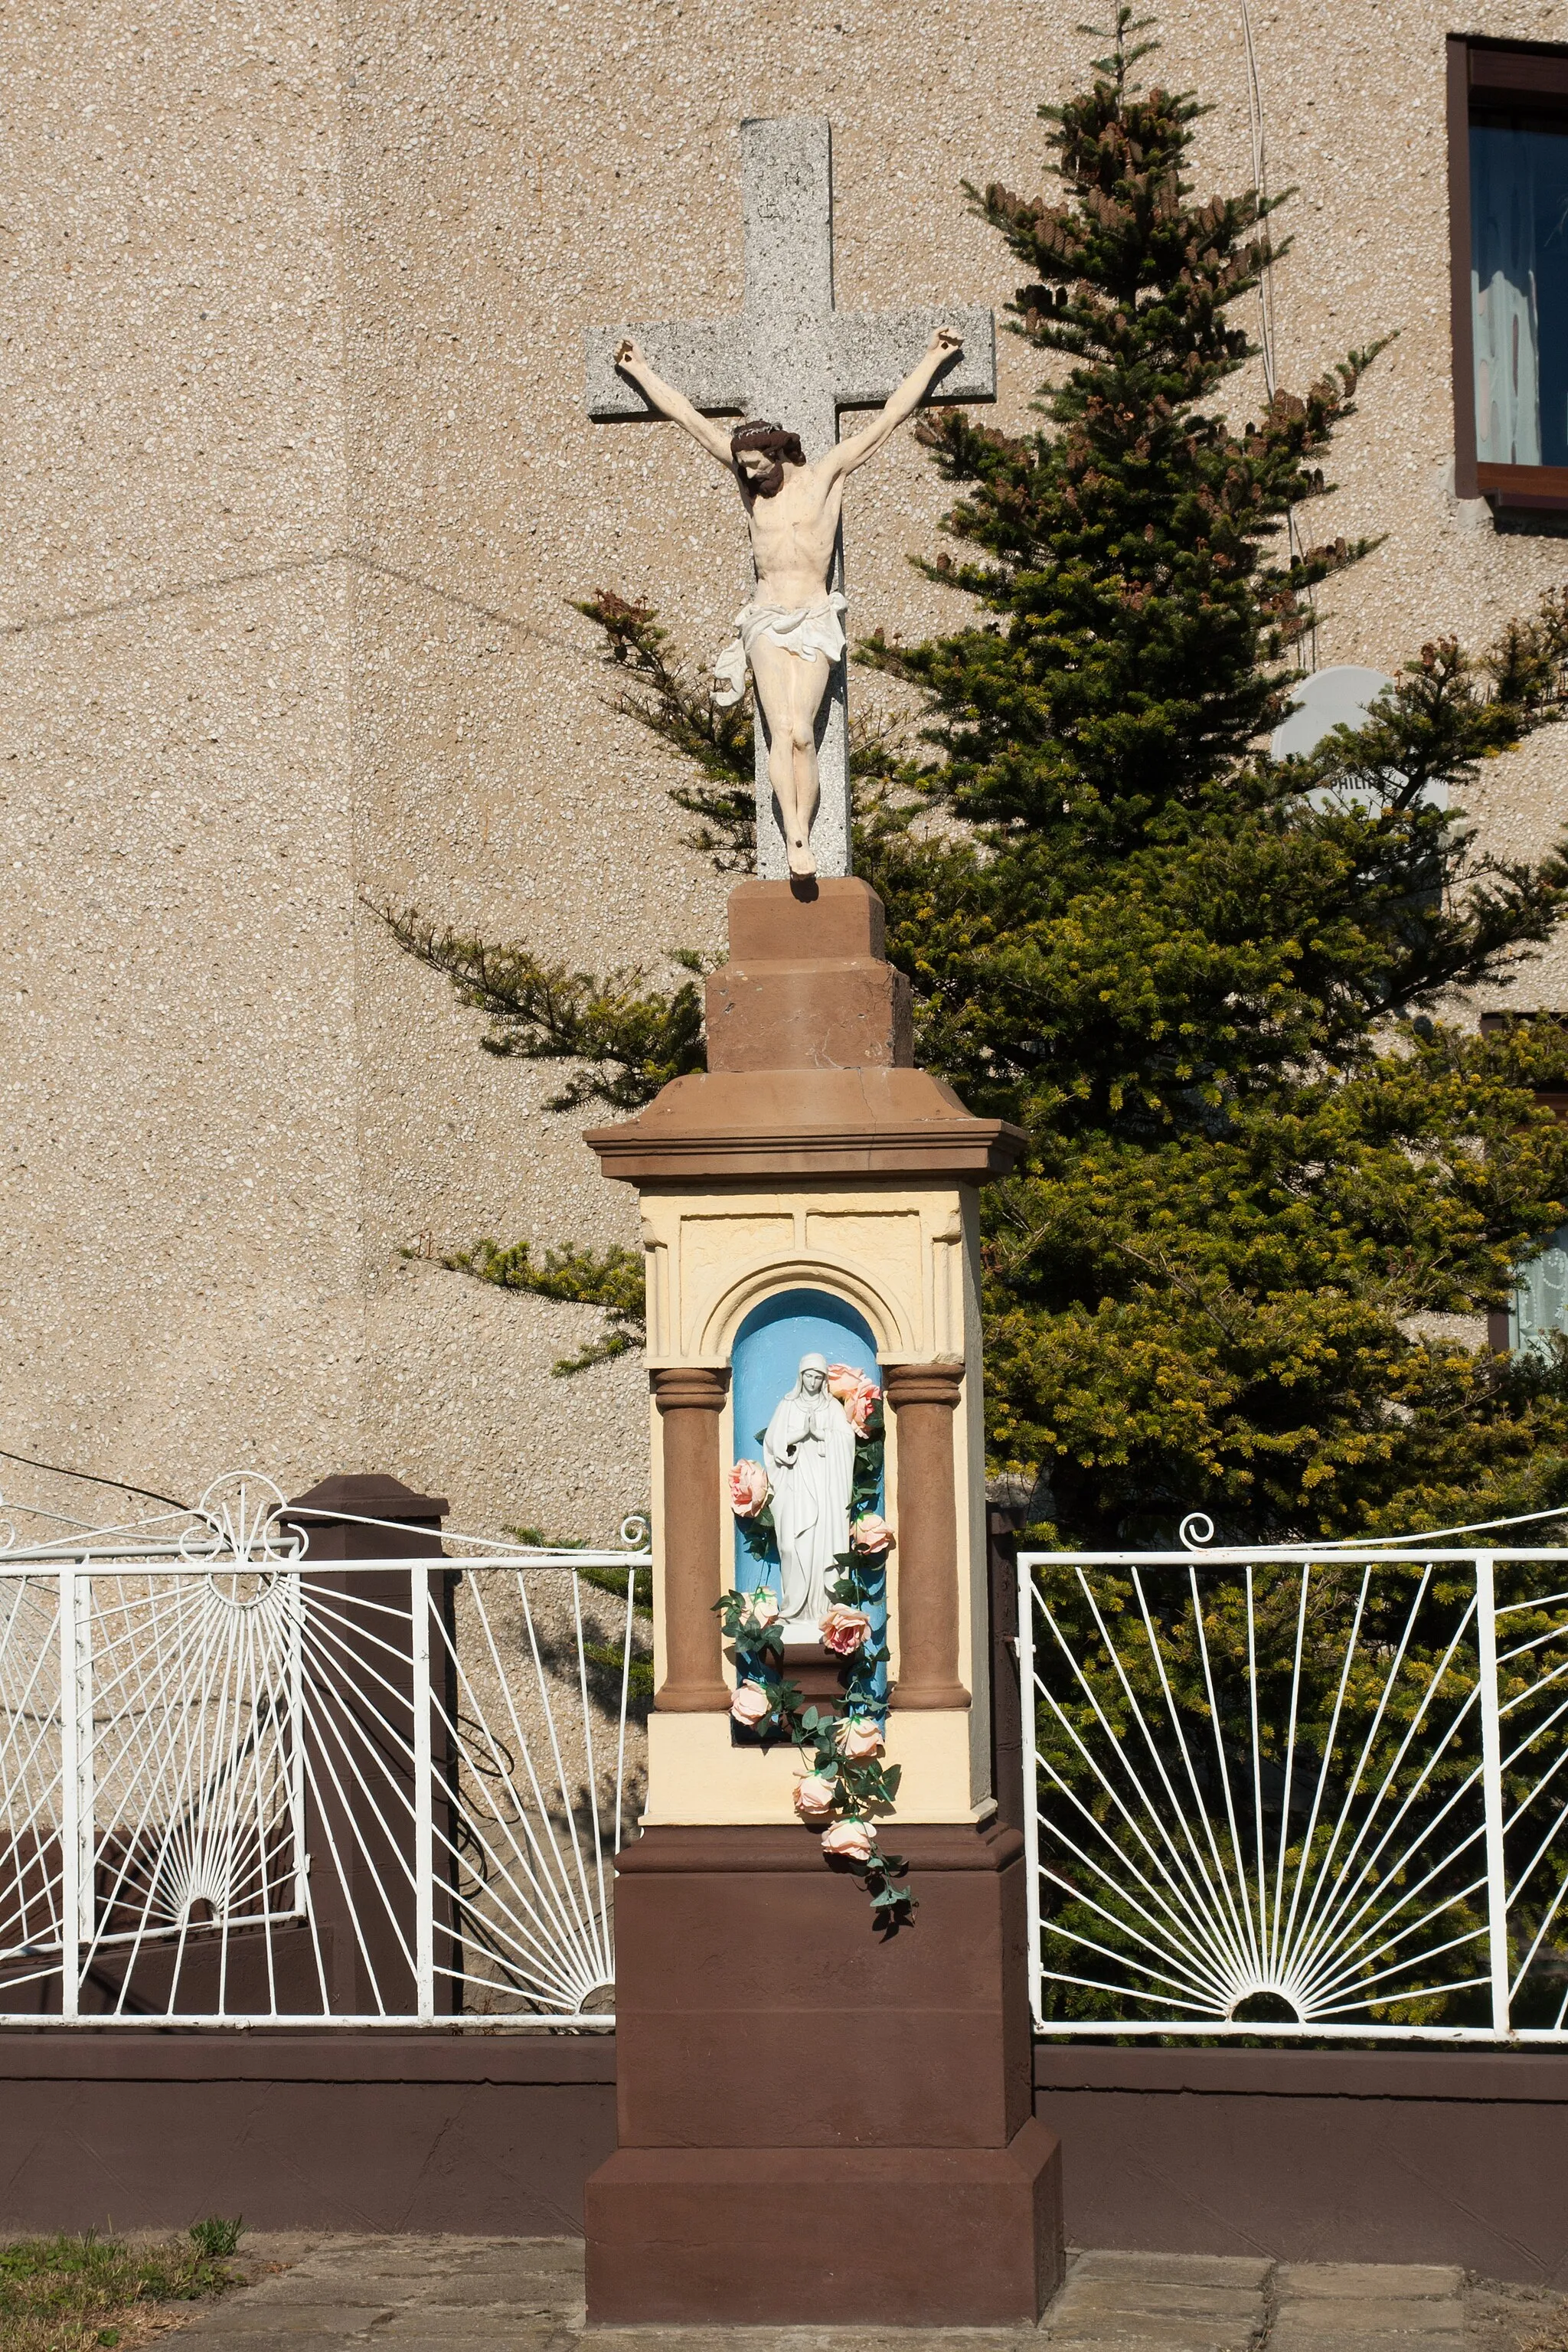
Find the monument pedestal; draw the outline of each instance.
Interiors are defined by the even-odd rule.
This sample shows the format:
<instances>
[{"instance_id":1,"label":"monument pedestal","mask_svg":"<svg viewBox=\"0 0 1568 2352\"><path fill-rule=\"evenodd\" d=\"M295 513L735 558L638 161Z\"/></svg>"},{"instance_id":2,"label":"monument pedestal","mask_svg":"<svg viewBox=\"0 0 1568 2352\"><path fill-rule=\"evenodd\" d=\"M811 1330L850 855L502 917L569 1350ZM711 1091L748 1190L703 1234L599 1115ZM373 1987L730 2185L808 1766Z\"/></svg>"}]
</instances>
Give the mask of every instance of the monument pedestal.
<instances>
[{"instance_id":1,"label":"monument pedestal","mask_svg":"<svg viewBox=\"0 0 1568 2352\"><path fill-rule=\"evenodd\" d=\"M708 981L709 1071L671 1084L635 1121L589 1136L606 1171L639 1186L647 1247L654 1460L656 1691L642 1835L618 1856L616 1914L619 2148L587 2185L587 2309L592 2323L988 2325L1034 2319L1061 2276L1058 2149L1032 2116L1023 1839L998 1822L991 1780L976 1202L978 1183L1009 1166L1023 1139L913 1067L908 983L884 961L881 905L863 883L841 877L805 888L752 880L731 898L731 962ZM796 1750L735 1733L728 1710L736 1670L723 1650L713 1604L757 1566L738 1557L724 1483L731 1463L752 1455L779 1386L773 1331L814 1332L811 1349L874 1356L886 1406L885 1505L897 1538L888 1564L888 1760L902 1776L879 1843L907 1860L914 1917L889 1931L871 1910L865 1884L794 1817ZM826 1686L840 1675L822 1659L808 1667Z\"/></svg>"},{"instance_id":2,"label":"monument pedestal","mask_svg":"<svg viewBox=\"0 0 1568 2352\"><path fill-rule=\"evenodd\" d=\"M1060 2163L1056 2139L1032 2117L1022 1839L994 1822L964 1828L897 1824L888 1838L907 1858L920 1906L912 1925L889 1936L874 1934L859 1882L826 1864L813 1833L787 1827L653 1827L620 1858L617 1897L618 2151L587 2183L587 2305L595 2322L999 2324L1036 2315L1060 2279Z\"/></svg>"}]
</instances>

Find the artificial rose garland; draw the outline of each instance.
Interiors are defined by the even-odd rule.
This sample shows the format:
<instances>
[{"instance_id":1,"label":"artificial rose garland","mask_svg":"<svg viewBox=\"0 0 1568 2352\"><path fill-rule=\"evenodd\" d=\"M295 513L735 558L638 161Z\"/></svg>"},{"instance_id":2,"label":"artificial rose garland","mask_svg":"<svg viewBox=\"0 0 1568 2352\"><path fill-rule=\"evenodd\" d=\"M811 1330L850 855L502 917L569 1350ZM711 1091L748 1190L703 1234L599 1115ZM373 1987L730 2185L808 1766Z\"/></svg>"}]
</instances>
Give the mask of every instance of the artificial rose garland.
<instances>
[{"instance_id":1,"label":"artificial rose garland","mask_svg":"<svg viewBox=\"0 0 1568 2352\"><path fill-rule=\"evenodd\" d=\"M820 1622L820 1631L825 1646L835 1654L847 1659L855 1657L869 1641L871 1631L870 1622L864 1611L836 1602L827 1611Z\"/></svg>"},{"instance_id":2,"label":"artificial rose garland","mask_svg":"<svg viewBox=\"0 0 1568 2352\"><path fill-rule=\"evenodd\" d=\"M753 1728L766 1720L773 1711L773 1698L766 1686L755 1680L748 1679L739 1683L731 1700L730 1711L733 1719L743 1726Z\"/></svg>"},{"instance_id":3,"label":"artificial rose garland","mask_svg":"<svg viewBox=\"0 0 1568 2352\"><path fill-rule=\"evenodd\" d=\"M729 1480L731 1506L736 1517L744 1519L756 1518L770 1499L770 1482L767 1471L762 1463L747 1459L736 1462L731 1471Z\"/></svg>"},{"instance_id":4,"label":"artificial rose garland","mask_svg":"<svg viewBox=\"0 0 1568 2352\"><path fill-rule=\"evenodd\" d=\"M875 1833L866 1822L856 1819L846 1819L838 1822L823 1836L822 1843L824 1853L862 1865L869 1864L875 1852Z\"/></svg>"},{"instance_id":5,"label":"artificial rose garland","mask_svg":"<svg viewBox=\"0 0 1568 2352\"><path fill-rule=\"evenodd\" d=\"M837 1791L832 1780L816 1774L805 1774L797 1780L794 1795L795 1807L806 1825L820 1828L833 1821Z\"/></svg>"},{"instance_id":6,"label":"artificial rose garland","mask_svg":"<svg viewBox=\"0 0 1568 2352\"><path fill-rule=\"evenodd\" d=\"M837 1364L827 1367L826 1381L827 1391L837 1399L858 1435L865 1435L871 1419L881 1401L881 1391L867 1375L851 1367Z\"/></svg>"},{"instance_id":7,"label":"artificial rose garland","mask_svg":"<svg viewBox=\"0 0 1568 2352\"><path fill-rule=\"evenodd\" d=\"M715 1606L735 1647L738 1678L729 1711L739 1726L760 1736L786 1733L800 1752L803 1769L794 1790L795 1810L803 1825L821 1831L824 1854L866 1879L874 1914L889 1927L907 1923L917 1905L911 1892L893 1882L906 1870L902 1858L881 1852L870 1810L891 1802L899 1785L900 1767L884 1765L885 1737L881 1722L873 1712L875 1670L888 1654L875 1644L866 1604L879 1597L868 1587L875 1570L860 1570L851 1553L839 1556L838 1594L823 1621L824 1642L848 1669L847 1713L842 1718L805 1705L799 1688L781 1675L784 1644L775 1597L767 1586L729 1592Z\"/></svg>"},{"instance_id":8,"label":"artificial rose garland","mask_svg":"<svg viewBox=\"0 0 1568 2352\"><path fill-rule=\"evenodd\" d=\"M885 1519L874 1507L880 1494L883 1434L881 1390L867 1375L847 1365L829 1366L826 1383L857 1433L849 1548L835 1559L837 1574L820 1628L824 1644L847 1670L846 1714L841 1717L805 1705L798 1687L782 1678L784 1645L777 1597L767 1584L728 1592L714 1606L734 1647L738 1683L729 1710L737 1725L756 1737L788 1736L800 1754L802 1768L793 1799L802 1824L822 1831L823 1853L865 1879L877 1919L889 1928L907 1923L917 1904L909 1890L893 1883L906 1869L902 1858L881 1853L870 1810L891 1803L900 1780L900 1767L884 1765L884 1735L876 1687L878 1669L889 1654L875 1643L870 1609L884 1599L886 1557L894 1540ZM728 1479L730 1502L752 1556L767 1559L773 1533L770 1485L763 1464L745 1460L736 1462Z\"/></svg>"},{"instance_id":9,"label":"artificial rose garland","mask_svg":"<svg viewBox=\"0 0 1568 2352\"><path fill-rule=\"evenodd\" d=\"M836 1736L840 1754L850 1762L864 1762L875 1759L883 1753L884 1738L881 1725L873 1717L851 1717L838 1719Z\"/></svg>"}]
</instances>

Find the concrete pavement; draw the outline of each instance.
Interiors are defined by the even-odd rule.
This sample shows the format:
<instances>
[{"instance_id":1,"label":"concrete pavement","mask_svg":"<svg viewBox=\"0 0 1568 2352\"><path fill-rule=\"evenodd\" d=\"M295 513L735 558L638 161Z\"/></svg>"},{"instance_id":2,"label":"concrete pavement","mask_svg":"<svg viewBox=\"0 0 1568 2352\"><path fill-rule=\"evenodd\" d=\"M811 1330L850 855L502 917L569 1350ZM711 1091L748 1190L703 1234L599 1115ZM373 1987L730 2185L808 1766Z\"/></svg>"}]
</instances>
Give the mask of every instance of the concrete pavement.
<instances>
[{"instance_id":1,"label":"concrete pavement","mask_svg":"<svg viewBox=\"0 0 1568 2352\"><path fill-rule=\"evenodd\" d=\"M339 2352L363 2343L425 2352L577 2352L587 2344L613 2352L709 2352L734 2341L759 2352L914 2352L922 2343L952 2352L1517 2352L1542 2336L1541 2352L1568 2352L1568 2301L1542 2292L1468 2283L1458 2269L1437 2266L1278 2264L1260 2257L1199 2257L1089 2251L1074 2254L1065 2286L1038 2329L913 2331L895 2328L619 2329L584 2336L581 2243L575 2240L289 2235L247 2237L243 2252L254 2284L195 2314L180 2331L188 2344L237 2352Z\"/></svg>"}]
</instances>

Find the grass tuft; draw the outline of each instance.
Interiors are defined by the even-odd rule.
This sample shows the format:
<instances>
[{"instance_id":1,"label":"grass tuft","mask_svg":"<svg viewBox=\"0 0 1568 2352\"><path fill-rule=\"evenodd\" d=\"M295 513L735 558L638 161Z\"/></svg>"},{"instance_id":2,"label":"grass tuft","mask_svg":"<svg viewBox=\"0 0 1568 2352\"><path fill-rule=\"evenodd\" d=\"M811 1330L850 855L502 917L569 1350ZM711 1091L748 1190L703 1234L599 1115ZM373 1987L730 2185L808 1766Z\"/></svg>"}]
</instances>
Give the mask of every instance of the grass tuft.
<instances>
[{"instance_id":1,"label":"grass tuft","mask_svg":"<svg viewBox=\"0 0 1568 2352\"><path fill-rule=\"evenodd\" d=\"M242 2282L226 2260L238 2246L242 2221L211 2216L192 2226L184 2239L133 2247L119 2238L92 2231L0 2243L0 2352L96 2352L100 2347L131 2349L156 2332L155 2305L223 2294Z\"/></svg>"},{"instance_id":2,"label":"grass tuft","mask_svg":"<svg viewBox=\"0 0 1568 2352\"><path fill-rule=\"evenodd\" d=\"M212 2262L217 2262L235 2254L243 2231L243 2218L207 2217L191 2226L188 2235L198 2254Z\"/></svg>"}]
</instances>

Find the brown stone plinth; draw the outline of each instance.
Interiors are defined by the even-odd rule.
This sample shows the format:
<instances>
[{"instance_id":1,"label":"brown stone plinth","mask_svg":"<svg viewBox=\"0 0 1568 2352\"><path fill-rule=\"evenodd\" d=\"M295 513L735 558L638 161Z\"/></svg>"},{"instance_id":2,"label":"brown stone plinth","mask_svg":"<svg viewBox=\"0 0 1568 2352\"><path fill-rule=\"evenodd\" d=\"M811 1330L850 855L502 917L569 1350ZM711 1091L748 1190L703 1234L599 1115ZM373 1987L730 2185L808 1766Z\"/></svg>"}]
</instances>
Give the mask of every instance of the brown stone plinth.
<instances>
[{"instance_id":1,"label":"brown stone plinth","mask_svg":"<svg viewBox=\"0 0 1568 2352\"><path fill-rule=\"evenodd\" d=\"M1008 1172L1024 1146L1023 1131L1005 1122L973 1118L949 1087L919 1069L868 1066L860 1068L793 1067L763 1072L714 1071L674 1079L637 1118L584 1134L607 1177L634 1183L781 1183L833 1177L918 1177L980 1182Z\"/></svg>"},{"instance_id":2,"label":"brown stone plinth","mask_svg":"<svg viewBox=\"0 0 1568 2352\"><path fill-rule=\"evenodd\" d=\"M585 2198L587 2301L592 2324L816 2325L873 2321L912 2326L1002 2325L1036 2319L1061 2280L1060 2146L1046 2127L1031 2118L1005 2148L622 2148L589 2179ZM758 2076L751 2104L757 2114L773 2107L764 2077Z\"/></svg>"},{"instance_id":3,"label":"brown stone plinth","mask_svg":"<svg viewBox=\"0 0 1568 2352\"><path fill-rule=\"evenodd\" d=\"M730 959L706 983L706 1017L709 1072L913 1066L910 982L884 960L885 917L881 902L863 881L828 877L808 886L761 880L743 882L731 894Z\"/></svg>"},{"instance_id":4,"label":"brown stone plinth","mask_svg":"<svg viewBox=\"0 0 1568 2352\"><path fill-rule=\"evenodd\" d=\"M890 1825L882 1842L907 1857L919 1907L912 1926L879 1934L859 1880L826 1862L813 1832L783 1826L654 1827L619 1857L617 1891L618 2153L589 2183L588 2311L595 2321L788 2322L873 2319L982 2324L1034 2316L1061 2272L1057 2143L1031 2123L1024 1866L1019 1833L994 1824Z\"/></svg>"},{"instance_id":5,"label":"brown stone plinth","mask_svg":"<svg viewBox=\"0 0 1568 2352\"><path fill-rule=\"evenodd\" d=\"M973 1118L951 1088L913 1066L910 982L884 959L884 908L868 886L853 877L825 877L807 887L751 879L731 893L731 958L707 982L708 1068L670 1082L636 1118L584 1135L608 1177L635 1183L746 1183L865 1176L943 1178L979 1182L1008 1171L1024 1145L1023 1131L1005 1122Z\"/></svg>"},{"instance_id":6,"label":"brown stone plinth","mask_svg":"<svg viewBox=\"0 0 1568 2352\"><path fill-rule=\"evenodd\" d=\"M844 1710L848 1671L843 1659L828 1652L823 1643L786 1643L781 1663L784 1678L800 1691L802 1697L822 1712L837 1714Z\"/></svg>"}]
</instances>

